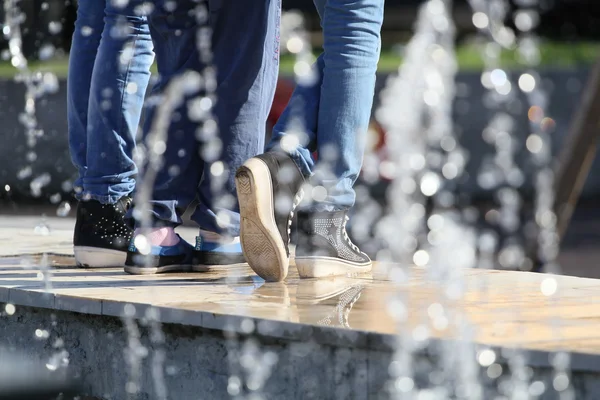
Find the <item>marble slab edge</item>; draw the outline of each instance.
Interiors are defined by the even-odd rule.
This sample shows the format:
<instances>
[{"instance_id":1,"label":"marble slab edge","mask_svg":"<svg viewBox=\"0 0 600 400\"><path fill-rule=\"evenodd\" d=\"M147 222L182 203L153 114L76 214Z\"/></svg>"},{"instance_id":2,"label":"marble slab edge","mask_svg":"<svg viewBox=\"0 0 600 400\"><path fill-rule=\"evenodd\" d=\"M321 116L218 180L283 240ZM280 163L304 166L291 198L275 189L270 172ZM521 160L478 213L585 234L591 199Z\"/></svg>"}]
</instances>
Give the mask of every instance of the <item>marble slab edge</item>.
<instances>
[{"instance_id":1,"label":"marble slab edge","mask_svg":"<svg viewBox=\"0 0 600 400\"><path fill-rule=\"evenodd\" d=\"M325 346L356 348L387 353L394 352L397 337L393 335L336 327L314 325L265 319L229 314L222 314L205 311L189 310L165 306L154 306L150 303L128 302L97 299L47 292L42 289L25 289L0 287L0 303L9 303L20 306L70 312L89 315L146 320L152 319L164 324L175 324L224 332L225 335L238 335L242 336L256 334L263 337L293 341L311 342ZM569 353L571 371L600 372L600 355L573 352ZM546 351L521 349L529 367L552 368L552 359L555 353ZM481 345L482 348L492 348L499 356L498 362L505 363L511 351L516 350L506 347ZM457 341L452 339L430 339L429 343L435 347L442 343L448 344Z\"/></svg>"}]
</instances>

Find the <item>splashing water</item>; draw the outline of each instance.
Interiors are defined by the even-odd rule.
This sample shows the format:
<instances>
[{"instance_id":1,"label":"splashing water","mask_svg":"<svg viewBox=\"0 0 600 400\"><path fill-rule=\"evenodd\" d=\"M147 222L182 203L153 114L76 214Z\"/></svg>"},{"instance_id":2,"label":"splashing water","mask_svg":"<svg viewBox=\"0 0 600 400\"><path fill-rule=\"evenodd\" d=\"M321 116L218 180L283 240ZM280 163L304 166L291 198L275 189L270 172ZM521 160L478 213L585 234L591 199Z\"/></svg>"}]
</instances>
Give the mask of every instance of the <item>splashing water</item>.
<instances>
[{"instance_id":1,"label":"splashing water","mask_svg":"<svg viewBox=\"0 0 600 400\"><path fill-rule=\"evenodd\" d=\"M189 71L171 80L160 97L147 99L150 104L154 103L156 110L150 131L144 142L139 144L134 155L136 165L145 165L143 177L136 186L134 217L138 222L142 233L135 238L135 244L141 254L150 255L150 243L146 238L148 230L152 227L151 204L154 183L157 175L163 164L163 155L166 150L168 137L168 130L173 112L186 102L186 99L202 90L203 94L187 101L190 119L203 127L198 130L197 138L214 157L212 166L218 163L221 148L215 121L211 111L215 100L214 92L216 88L216 70L212 67L211 28L202 27L196 36L200 59L205 67L201 72ZM164 366L166 355L163 348L164 340L158 309L149 309L147 317L149 321L153 346L152 371L156 395L161 399L167 399L167 392L164 376ZM131 379L126 390L133 395L140 389L138 385L141 367L139 357L145 357L145 353L137 354L135 349L143 349L138 336L134 313L126 316L125 321L128 331L131 348L129 354ZM207 26L209 14L206 1L197 3L194 13L198 26ZM216 178L212 180L213 193L220 193L225 180ZM213 173L216 169L212 167L208 169ZM179 171L169 171L174 174ZM151 262L148 257L145 262Z\"/></svg>"},{"instance_id":2,"label":"splashing water","mask_svg":"<svg viewBox=\"0 0 600 400\"><path fill-rule=\"evenodd\" d=\"M526 96L529 107L528 115L535 111L535 117L530 119L531 134L527 137L526 146L532 156L535 167L534 182L535 191L534 208L534 220L537 227L537 256L542 264L542 270L551 274L560 274L561 268L557 261L559 250L559 236L557 232L557 217L553 208L555 200L554 191L555 179L552 161L552 144L551 135L554 125L552 120L543 114L548 106L548 96L540 76L534 69L539 64L540 56L538 41L534 30L539 22L538 0L516 0L517 10L514 14L514 25L520 33L518 37L518 53L521 63L528 69L518 78L518 86ZM561 400L569 400L575 398L569 372L570 358L566 352L558 352L550 359L554 369L553 388L558 393ZM554 308L557 304L554 295L558 289L554 278L550 276L542 282L540 290L548 299L548 306ZM550 317L549 323L552 328L554 337L561 337L561 322L559 318Z\"/></svg>"},{"instance_id":3,"label":"splashing water","mask_svg":"<svg viewBox=\"0 0 600 400\"><path fill-rule=\"evenodd\" d=\"M415 35L407 46L404 65L383 91L377 117L386 128L392 183L388 191L388 212L376 228L376 239L387 244L377 257L380 261L400 261L400 266L384 271L387 278L399 283L407 282L411 274L408 264L426 268L426 277L441 290L435 303L429 304L418 327L410 333L404 328L408 300L401 293L388 304L399 325L398 345L390 371L392 378L388 387L393 398L483 398L482 384L478 378L480 367L487 368L488 377L499 380L498 386L508 388L502 395L515 399L527 397L535 383L529 382L524 352L516 350L506 353L511 377L503 382L494 350L473 345L474 332L464 316L446 305L464 295L464 269L476 267L522 268L526 262L520 238L522 200L518 191L524 180L524 173L516 163L515 122L507 111L517 92L500 63L501 49L516 47L528 71L519 76L518 85L534 111L547 109L547 99L542 83L534 68L540 58L532 31L538 19L532 6L536 0L516 1L521 8L514 15L515 26L522 34L517 37L504 23L508 8L506 0L471 0L474 25L491 39L482 48L486 66L481 82L489 91L485 102L496 113L483 133L484 139L494 147L495 155L484 163L477 179L482 188L496 191L499 208L492 224L507 237L503 240L490 228L478 236L470 225L474 220L472 209L461 209L454 192L468 158L454 134L451 116L456 68L454 49L454 28L450 16L451 0L430 0L420 9ZM201 73L189 73L171 82L160 100L150 134L136 154L136 162L148 166L136 198L137 216L144 230L150 228L149 210L153 183L162 165L171 115L191 93L206 90L189 109L205 127L214 125L214 119L202 100L212 98L215 85L215 69L208 67ZM532 132L527 139L526 148L532 155L535 166L535 222L538 227L539 254L549 272L558 272L556 218L552 210L554 177L551 168L551 139L541 117L530 120ZM30 72L23 53L20 27L23 17L18 8L18 0L4 0L7 22L2 32L8 38L11 63L19 72L19 80L27 86L25 109L19 120L26 128L29 163L36 161L35 144L43 134L35 117L36 99L58 88L55 75ZM260 398L261 390L278 361L277 354L261 348L257 340L247 337L255 332L254 321L246 320L240 328L245 340L229 333L229 357L231 369L228 391L232 397L242 398L246 387L253 398ZM296 55L294 70L297 84L314 84L313 56L300 13L287 13L282 20L282 36L286 50ZM126 352L130 373L127 391L133 399L139 390L142 360L148 356L148 349L142 345L133 305L125 306L124 324L128 332L129 344ZM413 356L430 343L427 325L430 320L442 330L453 328L462 340L440 344L435 349L437 357L430 369L438 377L419 387L417 374L423 372ZM152 370L157 398L168 398L164 378L164 340L158 309L149 308L146 315L154 348ZM571 399L568 354L557 352L552 361L555 370L553 386L562 399ZM22 179L32 177L30 184L32 194L37 197L50 180L48 173L33 177L32 165L26 165L18 176ZM60 345L46 365L52 370L68 364L68 353ZM198 47L203 60L210 59L210 29L198 34ZM220 149L217 131L206 128L200 136L208 149ZM51 289L51 275L45 254L40 263L40 277L47 290ZM303 140L302 114L298 111L289 130L297 135L297 143ZM210 170L217 177L227 176L216 155ZM208 12L202 3L197 10L197 20L206 22ZM224 179L213 179L215 197L219 197ZM136 244L142 253L150 251L143 235ZM67 215L71 207L63 201L57 211L57 215ZM336 310L340 325L348 324L342 307ZM551 281L540 290L552 300ZM15 314L15 307L7 303L4 312L9 315ZM49 234L48 226L40 224L38 233ZM48 339L47 331L39 329L39 338ZM560 334L558 322L554 320L556 336ZM332 317L321 322L328 325Z\"/></svg>"},{"instance_id":4,"label":"splashing water","mask_svg":"<svg viewBox=\"0 0 600 400\"><path fill-rule=\"evenodd\" d=\"M442 312L436 314L437 324L442 330L448 329L448 320L452 322L459 333L462 357L457 357L456 344L443 344L439 350L439 380L418 388L416 381L420 372L413 354L426 347L429 335L427 321L423 320L413 333L403 328L407 320L407 298L400 292L389 306L399 325L397 349L390 370L391 380L387 386L393 398L415 398L420 395L430 395L434 398L481 398L483 391L479 382L469 324L461 314L445 315L443 305L450 300L455 300L463 295L463 270L475 266L475 233L467 226L460 212L450 210L458 206L452 192L453 182L462 175L467 159L466 152L459 146L452 128L452 107L454 95L454 77L457 69L454 51L454 27L449 13L451 1L430 0L420 8L414 35L406 48L403 64L397 77L391 79L381 95L381 107L376 114L387 133L386 139L390 160L395 160L394 178L388 190L388 213L379 223L376 234L390 249L377 255L385 261L399 261L401 265L385 272L389 279L402 283L408 280L412 270L404 268L413 263L419 267L427 267L426 274L430 281L440 286L440 297L435 305ZM427 219L426 207L429 197L434 207L432 215ZM401 220L401 230L396 222Z\"/></svg>"},{"instance_id":5,"label":"splashing water","mask_svg":"<svg viewBox=\"0 0 600 400\"><path fill-rule=\"evenodd\" d=\"M479 246L483 259L487 266L509 269L521 269L525 263L522 239L518 236L521 225L521 207L523 202L518 190L524 182L524 173L515 162L516 154L519 149L515 128L516 123L510 112L511 105L515 103L516 95L507 72L500 65L502 49L515 48L515 33L503 24L510 8L506 0L496 0L489 2L478 0L470 0L473 11L473 24L489 39L482 47L482 56L484 63L484 70L481 77L481 83L488 91L484 101L488 109L495 113L483 132L483 139L495 148L495 155L484 160L477 179L480 186L486 190L495 190L499 206L498 210L492 209L486 213L486 219L492 227L483 231ZM510 377L498 376L497 385L502 394L514 399L527 398L529 385L524 352L516 349L506 353ZM512 310L498 313L498 319L513 320L518 317L519 310ZM486 286L485 277L481 277L481 286Z\"/></svg>"},{"instance_id":6,"label":"splashing water","mask_svg":"<svg viewBox=\"0 0 600 400\"><path fill-rule=\"evenodd\" d=\"M27 60L22 51L23 41L20 25L25 20L25 15L19 7L20 0L4 0L5 23L3 29L3 34L7 38L9 47L8 54L12 66L17 69L16 81L24 83L26 87L24 111L19 116L19 120L25 129L28 150L25 159L32 164L37 160L37 154L35 148L38 140L43 136L44 132L39 126L36 116L36 102L45 94L58 92L58 79L55 74L47 72L32 72L29 68ZM51 181L49 173L44 173L30 180L31 194L35 197L41 196L41 189ZM25 165L18 173L18 179L26 179L32 177L33 171L31 165Z\"/></svg>"},{"instance_id":7,"label":"splashing water","mask_svg":"<svg viewBox=\"0 0 600 400\"><path fill-rule=\"evenodd\" d=\"M295 56L294 68L294 78L297 85L308 87L315 85L318 79L318 72L313 66L314 58L310 41L308 39L308 35L305 29L303 16L299 12L291 11L283 14L281 20L281 30L282 54L289 53ZM290 152L295 150L299 146L303 146L308 144L308 138L304 121L304 112L302 102L291 102L289 106L292 110L291 116L286 129L286 135L282 137L281 145L284 150Z\"/></svg>"},{"instance_id":8,"label":"splashing water","mask_svg":"<svg viewBox=\"0 0 600 400\"><path fill-rule=\"evenodd\" d=\"M277 354L268 350L262 351L258 341L250 336L257 330L254 321L248 319L241 322L241 326L236 326L234 321L228 321L227 334L228 359L231 372L227 389L230 396L237 398L262 399L264 386L278 362ZM295 56L294 73L296 85L310 86L315 84L318 78L316 69L312 67L314 57L302 15L294 11L282 13L281 20L280 40L283 45L281 50L283 54L290 53ZM281 144L284 149L291 150L307 140L303 118L302 104L289 104L292 109L292 114L285 135L282 140ZM279 179L286 180L285 174L289 171L282 169L279 173ZM236 283L232 275L230 282ZM304 192L311 192L304 187ZM238 337L238 331L243 335Z\"/></svg>"}]
</instances>

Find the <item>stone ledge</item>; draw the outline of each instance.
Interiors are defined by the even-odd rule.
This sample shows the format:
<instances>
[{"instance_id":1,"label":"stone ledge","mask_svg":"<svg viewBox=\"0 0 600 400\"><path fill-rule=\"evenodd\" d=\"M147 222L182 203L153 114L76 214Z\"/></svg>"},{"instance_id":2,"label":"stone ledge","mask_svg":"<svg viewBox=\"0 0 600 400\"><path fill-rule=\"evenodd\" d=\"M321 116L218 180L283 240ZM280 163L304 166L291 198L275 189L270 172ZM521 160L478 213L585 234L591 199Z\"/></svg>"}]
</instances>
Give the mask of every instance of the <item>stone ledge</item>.
<instances>
[{"instance_id":1,"label":"stone ledge","mask_svg":"<svg viewBox=\"0 0 600 400\"><path fill-rule=\"evenodd\" d=\"M44 290L43 269L35 269L35 262L25 269L17 264L7 266L9 258L1 258L3 266L0 270L0 302L9 302L19 307L29 307L90 315L145 320L152 319L164 324L174 324L240 335L254 334L266 338L303 342L310 341L320 345L389 352L395 348L395 326L384 310L385 301L380 298L369 297L370 302L361 303L360 298L349 311L340 302L340 294L359 285L365 293L385 295L385 290L401 290L422 291L421 296L427 296L428 290L416 271L415 282L404 289L391 282L375 281L368 277L342 278L320 281L300 280L293 274L286 284L265 283L255 277L247 267L194 274L168 274L150 277L130 276L123 273L121 269L106 269L86 270L72 267L72 257L49 257L52 288ZM559 337L554 342L516 345L510 335L498 340L475 339L481 346L495 349L498 356L508 349L516 347L526 350L528 365L543 368L551 366L549 359L555 350L571 351L571 369L581 371L600 372L600 351L593 337L595 323L589 326L581 326L581 333L575 333L574 338L561 345ZM543 276L534 274L474 270L465 275L467 280L482 274L495 282L496 290L503 290L511 277L518 278L526 297L532 297L532 289ZM562 294L562 302L566 308L581 293L588 294L600 283L589 279L558 277L565 287L574 288ZM429 343L456 342L452 335L435 333ZM575 323L584 323L589 317L575 315ZM316 297L308 302L299 296L311 293ZM526 304L521 304L523 316L531 313ZM592 307L588 316L595 318L600 311ZM493 297L488 304L479 304L484 309L494 305ZM480 319L483 310L479 310L473 316ZM594 303L593 298L588 298L588 305ZM330 325L325 327L322 321L329 321ZM540 318L545 311L540 309ZM413 311L419 313L417 306Z\"/></svg>"}]
</instances>

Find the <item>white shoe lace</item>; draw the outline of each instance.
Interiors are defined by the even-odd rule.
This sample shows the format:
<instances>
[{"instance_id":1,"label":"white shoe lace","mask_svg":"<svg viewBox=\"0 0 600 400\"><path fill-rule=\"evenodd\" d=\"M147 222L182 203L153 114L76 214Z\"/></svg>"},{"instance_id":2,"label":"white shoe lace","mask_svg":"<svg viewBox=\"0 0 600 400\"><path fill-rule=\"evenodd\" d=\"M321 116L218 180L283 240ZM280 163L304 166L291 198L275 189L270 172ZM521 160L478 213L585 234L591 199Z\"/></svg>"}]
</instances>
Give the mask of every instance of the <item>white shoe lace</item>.
<instances>
[{"instance_id":1,"label":"white shoe lace","mask_svg":"<svg viewBox=\"0 0 600 400\"><path fill-rule=\"evenodd\" d=\"M357 246L351 241L347 234L346 227L346 223L348 222L349 218L348 216L345 216L342 226L342 231L343 237L344 239L351 248L356 252L361 253L361 252Z\"/></svg>"},{"instance_id":2,"label":"white shoe lace","mask_svg":"<svg viewBox=\"0 0 600 400\"><path fill-rule=\"evenodd\" d=\"M287 245L289 246L289 245L291 241L291 229L295 210L302 200L304 195L304 190L301 188L296 194L293 200L292 208L288 216L288 225L287 229L288 235L288 241Z\"/></svg>"}]
</instances>

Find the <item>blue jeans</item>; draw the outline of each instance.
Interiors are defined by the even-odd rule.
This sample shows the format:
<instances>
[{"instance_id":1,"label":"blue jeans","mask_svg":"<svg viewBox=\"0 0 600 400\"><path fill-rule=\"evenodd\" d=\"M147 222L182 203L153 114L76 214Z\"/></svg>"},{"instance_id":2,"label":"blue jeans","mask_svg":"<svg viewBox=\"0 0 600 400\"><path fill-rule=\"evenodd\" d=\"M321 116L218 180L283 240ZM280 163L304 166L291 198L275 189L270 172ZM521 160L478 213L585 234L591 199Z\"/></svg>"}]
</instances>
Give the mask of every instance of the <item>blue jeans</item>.
<instances>
[{"instance_id":1,"label":"blue jeans","mask_svg":"<svg viewBox=\"0 0 600 400\"><path fill-rule=\"evenodd\" d=\"M319 78L315 85L307 86L299 85L294 92L288 106L273 129L273 137L266 149L277 149L288 128L288 123L300 109L306 137L299 138L300 145L294 149L286 149L306 176L311 176L311 184L324 186L328 196L308 206L316 211L329 211L349 209L355 202L354 184L361 170L366 138L373 102L377 65L380 53L380 32L383 20L384 0L314 0L321 22L324 38L324 51L318 58L314 66ZM319 156L317 163L311 155L315 150Z\"/></svg>"},{"instance_id":2,"label":"blue jeans","mask_svg":"<svg viewBox=\"0 0 600 400\"><path fill-rule=\"evenodd\" d=\"M134 9L141 2L131 0L125 8L117 8L112 0L79 0L76 23L70 55L67 91L68 129L70 153L79 175L74 184L77 199L92 199L105 203L113 203L134 190L137 171L132 156L144 98L150 76L150 68L154 58L147 19L145 15L137 15Z\"/></svg>"},{"instance_id":3,"label":"blue jeans","mask_svg":"<svg viewBox=\"0 0 600 400\"><path fill-rule=\"evenodd\" d=\"M212 110L218 129L218 139L214 148L208 146L202 129L210 125L190 118L190 110L199 104L195 101L203 95L202 91L186 94L183 103L173 114L168 129L166 148L163 154L163 165L154 182L151 206L156 225L176 226L182 223L181 216L195 198L200 203L191 217L201 229L233 236L239 236L239 208L235 191L234 174L238 167L248 159L262 152L264 147L266 121L273 99L279 69L279 22L281 10L280 0L209 0L209 25L211 29L212 64L216 69L216 102ZM160 78L152 97L163 94L171 81L187 71L202 71L206 65L201 61L197 43L199 25L192 9L197 2L190 0L179 0L175 9L167 13L157 0L155 10L149 19ZM158 105L151 97L144 132L145 137L150 133ZM210 169L212 165L222 165L224 170L219 176L222 182L217 184Z\"/></svg>"}]
</instances>

